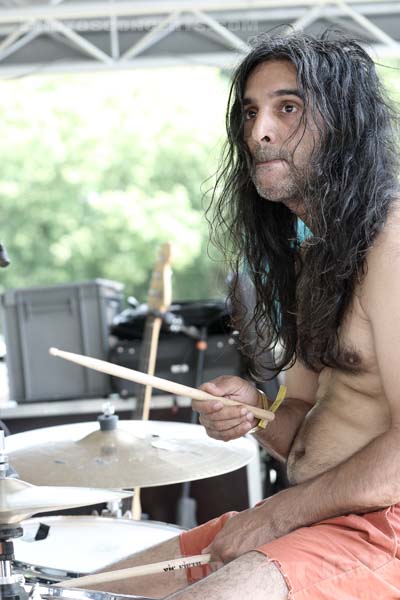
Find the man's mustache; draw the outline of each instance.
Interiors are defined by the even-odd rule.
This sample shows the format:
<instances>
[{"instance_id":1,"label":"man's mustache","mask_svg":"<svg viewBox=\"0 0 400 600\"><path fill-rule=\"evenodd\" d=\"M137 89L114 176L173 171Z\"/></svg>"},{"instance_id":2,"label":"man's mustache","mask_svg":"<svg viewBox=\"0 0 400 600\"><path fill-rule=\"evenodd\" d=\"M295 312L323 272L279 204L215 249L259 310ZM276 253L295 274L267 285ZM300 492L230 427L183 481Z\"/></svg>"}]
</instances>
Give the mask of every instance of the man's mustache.
<instances>
[{"instance_id":1,"label":"man's mustache","mask_svg":"<svg viewBox=\"0 0 400 600\"><path fill-rule=\"evenodd\" d=\"M275 160L284 160L289 163L292 162L292 158L290 154L286 151L282 149L277 152L277 149L256 148L252 153L253 162L256 164L267 162Z\"/></svg>"}]
</instances>

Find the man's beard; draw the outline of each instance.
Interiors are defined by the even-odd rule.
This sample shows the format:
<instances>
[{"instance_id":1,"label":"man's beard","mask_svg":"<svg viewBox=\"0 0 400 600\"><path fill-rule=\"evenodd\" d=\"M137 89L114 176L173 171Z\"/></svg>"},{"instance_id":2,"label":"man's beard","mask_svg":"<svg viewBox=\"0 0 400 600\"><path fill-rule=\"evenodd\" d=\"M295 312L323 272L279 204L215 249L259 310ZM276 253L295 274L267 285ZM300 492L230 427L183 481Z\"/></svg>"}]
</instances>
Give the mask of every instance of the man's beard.
<instances>
[{"instance_id":1,"label":"man's beard","mask_svg":"<svg viewBox=\"0 0 400 600\"><path fill-rule=\"evenodd\" d=\"M287 203L294 203L303 200L308 186L309 178L309 171L306 167L300 168L294 166L292 157L289 152L283 149L278 153L274 151L262 149L256 149L254 153L250 175L254 185L259 195L269 201ZM283 160L287 165L285 172L280 180L265 182L262 172L264 167L260 167L257 171L257 164L275 160Z\"/></svg>"},{"instance_id":2,"label":"man's beard","mask_svg":"<svg viewBox=\"0 0 400 600\"><path fill-rule=\"evenodd\" d=\"M289 173L279 182L275 182L268 184L263 182L258 178L256 172L252 177L253 182L258 193L264 199L275 202L290 202L299 201L301 198L301 191L302 187L297 184L290 175Z\"/></svg>"}]
</instances>

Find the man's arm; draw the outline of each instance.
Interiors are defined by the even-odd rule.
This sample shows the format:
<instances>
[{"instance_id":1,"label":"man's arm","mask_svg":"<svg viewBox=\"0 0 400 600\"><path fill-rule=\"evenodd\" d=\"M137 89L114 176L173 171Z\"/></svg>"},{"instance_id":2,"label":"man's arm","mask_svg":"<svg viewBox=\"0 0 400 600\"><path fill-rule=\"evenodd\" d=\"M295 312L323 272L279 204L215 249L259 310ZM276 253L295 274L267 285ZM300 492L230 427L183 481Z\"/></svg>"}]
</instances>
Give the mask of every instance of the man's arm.
<instances>
[{"instance_id":1,"label":"man's arm","mask_svg":"<svg viewBox=\"0 0 400 600\"><path fill-rule=\"evenodd\" d=\"M314 404L317 385L318 375L297 362L293 367L286 372L285 384L287 388L287 397L279 409L276 419L268 424L267 428L263 431L255 434L258 441L274 456L283 461L286 460L295 435L305 416ZM240 437L245 434L256 425L258 421L251 413L240 407L226 407L217 402L201 402L193 401L193 408L200 413L200 421L204 426L211 437L226 441ZM238 377L220 377L213 381L202 385L202 389L214 395L225 396L255 406L260 404L259 396L253 384Z\"/></svg>"},{"instance_id":2,"label":"man's arm","mask_svg":"<svg viewBox=\"0 0 400 600\"><path fill-rule=\"evenodd\" d=\"M389 430L378 436L363 448L340 464L315 478L285 490L269 498L260 506L247 510L228 521L210 548L213 554L225 562L250 550L260 544L282 536L295 529L332 517L355 512L362 513L380 509L400 502L400 371L398 367L400 363L400 255L398 239L391 237L393 241L379 240L368 261L368 270L360 302L372 330L377 366L390 411L391 423Z\"/></svg>"}]
</instances>

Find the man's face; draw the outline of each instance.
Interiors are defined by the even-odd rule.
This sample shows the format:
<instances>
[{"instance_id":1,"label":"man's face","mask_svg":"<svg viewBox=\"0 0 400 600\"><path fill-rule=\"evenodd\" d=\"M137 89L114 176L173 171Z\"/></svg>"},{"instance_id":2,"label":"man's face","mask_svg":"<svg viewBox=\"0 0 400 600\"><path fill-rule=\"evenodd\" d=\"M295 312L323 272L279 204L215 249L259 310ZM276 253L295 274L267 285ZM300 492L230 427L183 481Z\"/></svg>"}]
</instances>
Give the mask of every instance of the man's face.
<instances>
[{"instance_id":1,"label":"man's face","mask_svg":"<svg viewBox=\"0 0 400 600\"><path fill-rule=\"evenodd\" d=\"M296 69L289 60L274 60L259 64L251 73L246 82L243 101L244 113L244 139L254 160L251 176L259 195L271 201L281 201L290 208L296 208L304 190L311 155L319 137L315 123L308 117L303 123L304 104L297 80Z\"/></svg>"}]
</instances>

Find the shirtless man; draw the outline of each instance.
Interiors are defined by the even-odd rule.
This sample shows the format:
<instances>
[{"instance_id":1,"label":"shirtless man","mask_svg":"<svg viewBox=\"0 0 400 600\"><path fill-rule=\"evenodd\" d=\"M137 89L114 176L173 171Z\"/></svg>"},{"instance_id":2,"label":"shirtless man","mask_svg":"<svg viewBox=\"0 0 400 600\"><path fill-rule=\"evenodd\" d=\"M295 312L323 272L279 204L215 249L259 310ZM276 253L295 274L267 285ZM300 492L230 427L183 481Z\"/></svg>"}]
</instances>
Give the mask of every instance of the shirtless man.
<instances>
[{"instance_id":1,"label":"shirtless man","mask_svg":"<svg viewBox=\"0 0 400 600\"><path fill-rule=\"evenodd\" d=\"M254 314L260 330L268 331L266 348L280 339L284 348L276 368L292 365L286 373L287 398L269 426L254 433L259 442L273 455L286 462L291 486L248 510L214 520L139 555L118 567L211 551L214 564L212 574L191 572L189 588L183 572L133 580L108 586L115 591L181 600L325 600L338 599L387 600L400 598L400 458L400 376L396 359L400 340L400 218L389 111L382 97L371 59L354 42L319 40L296 34L287 38L265 38L241 64L235 76L228 125L230 148L224 188L218 199L217 226L226 228L235 244L237 264L245 262L256 286L258 304ZM193 403L209 435L225 441L245 435L257 424L250 412L240 407L225 407L219 402ZM260 404L260 396L253 384L236 377L222 377L202 387L213 394L234 398L250 405ZM312 234L300 245L297 234L297 217L306 224Z\"/></svg>"}]
</instances>

